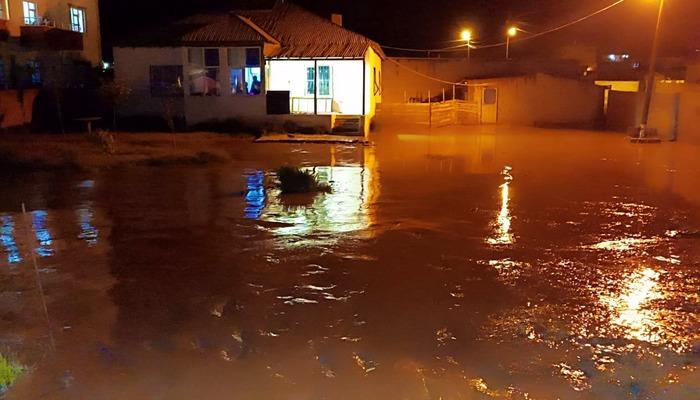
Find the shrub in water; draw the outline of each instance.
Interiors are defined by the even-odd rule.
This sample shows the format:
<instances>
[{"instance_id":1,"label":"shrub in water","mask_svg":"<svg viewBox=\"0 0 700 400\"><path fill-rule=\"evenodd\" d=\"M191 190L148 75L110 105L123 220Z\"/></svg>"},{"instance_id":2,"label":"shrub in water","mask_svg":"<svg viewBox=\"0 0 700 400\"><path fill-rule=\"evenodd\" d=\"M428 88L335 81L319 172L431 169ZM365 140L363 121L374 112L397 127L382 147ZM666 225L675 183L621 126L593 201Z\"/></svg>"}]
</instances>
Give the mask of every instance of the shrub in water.
<instances>
[{"instance_id":1,"label":"shrub in water","mask_svg":"<svg viewBox=\"0 0 700 400\"><path fill-rule=\"evenodd\" d=\"M9 360L0 354L0 394L10 386L23 373L23 368L19 365Z\"/></svg>"},{"instance_id":2,"label":"shrub in water","mask_svg":"<svg viewBox=\"0 0 700 400\"><path fill-rule=\"evenodd\" d=\"M315 174L310 171L305 171L295 167L282 167L277 170L277 175L280 182L280 188L283 194L296 193L327 192L331 190L328 185L319 182Z\"/></svg>"}]
</instances>

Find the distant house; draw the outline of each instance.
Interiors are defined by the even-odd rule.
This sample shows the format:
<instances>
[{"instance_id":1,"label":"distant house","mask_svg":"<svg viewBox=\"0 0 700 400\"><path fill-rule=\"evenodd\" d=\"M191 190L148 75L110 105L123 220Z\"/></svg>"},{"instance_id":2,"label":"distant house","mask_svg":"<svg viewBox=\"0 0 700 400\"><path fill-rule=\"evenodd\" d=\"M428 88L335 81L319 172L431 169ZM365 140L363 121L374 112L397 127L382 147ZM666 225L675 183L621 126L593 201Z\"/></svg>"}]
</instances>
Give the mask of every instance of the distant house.
<instances>
[{"instance_id":1,"label":"distant house","mask_svg":"<svg viewBox=\"0 0 700 400\"><path fill-rule=\"evenodd\" d=\"M0 89L18 87L37 86L44 84L49 72L59 68L64 70L68 61L75 61L91 67L98 66L102 59L98 0L0 0Z\"/></svg>"},{"instance_id":2,"label":"distant house","mask_svg":"<svg viewBox=\"0 0 700 400\"><path fill-rule=\"evenodd\" d=\"M114 50L116 77L130 85L135 95L121 111L122 115L162 115L166 103L189 125L234 119L265 123L291 122L299 126L312 127L325 130L366 132L381 97L381 66L384 55L379 45L367 38L343 28L340 16L336 16L332 22L287 2L279 2L269 10L242 11L194 16L120 44Z\"/></svg>"}]
</instances>

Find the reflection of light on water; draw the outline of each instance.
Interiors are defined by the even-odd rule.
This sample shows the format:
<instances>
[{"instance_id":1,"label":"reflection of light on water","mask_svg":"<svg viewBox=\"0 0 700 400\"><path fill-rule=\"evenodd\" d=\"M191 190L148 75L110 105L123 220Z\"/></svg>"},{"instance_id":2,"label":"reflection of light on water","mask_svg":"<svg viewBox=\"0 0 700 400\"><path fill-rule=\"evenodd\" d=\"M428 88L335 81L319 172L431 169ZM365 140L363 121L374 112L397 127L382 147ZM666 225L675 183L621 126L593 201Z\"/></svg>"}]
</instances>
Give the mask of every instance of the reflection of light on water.
<instances>
[{"instance_id":1,"label":"reflection of light on water","mask_svg":"<svg viewBox=\"0 0 700 400\"><path fill-rule=\"evenodd\" d=\"M77 209L78 220L80 228L80 233L78 238L85 241L88 245L92 246L96 245L99 239L99 231L92 223L94 216L94 212L89 204L84 208Z\"/></svg>"},{"instance_id":2,"label":"reflection of light on water","mask_svg":"<svg viewBox=\"0 0 700 400\"><path fill-rule=\"evenodd\" d=\"M657 311L646 307L651 301L661 298L662 294L658 289L658 284L659 273L649 268L630 274L619 296L606 297L601 300L613 311L614 315L611 321L613 325L624 329L624 335L627 339L643 341L655 344L660 343L662 339L661 334L664 329L664 325Z\"/></svg>"},{"instance_id":3,"label":"reflection of light on water","mask_svg":"<svg viewBox=\"0 0 700 400\"><path fill-rule=\"evenodd\" d=\"M506 245L514 243L514 237L511 231L511 216L509 207L510 197L510 184L513 179L511 173L512 167L505 167L502 173L505 182L500 186L501 192L501 208L494 224L496 229L495 235L487 239L487 243L494 245Z\"/></svg>"},{"instance_id":4,"label":"reflection of light on water","mask_svg":"<svg viewBox=\"0 0 700 400\"><path fill-rule=\"evenodd\" d=\"M4 248L7 255L7 259L8 263L13 264L21 262L22 259L14 237L14 222L12 217L8 215L0 215L0 243Z\"/></svg>"},{"instance_id":5,"label":"reflection of light on water","mask_svg":"<svg viewBox=\"0 0 700 400\"><path fill-rule=\"evenodd\" d=\"M632 250L646 245L651 245L659 243L659 239L653 238L649 239L635 238L623 238L618 240L603 241L590 246L591 249L598 250L603 250L616 251L623 252Z\"/></svg>"},{"instance_id":6,"label":"reflection of light on water","mask_svg":"<svg viewBox=\"0 0 700 400\"><path fill-rule=\"evenodd\" d=\"M265 175L262 171L255 171L246 175L247 185L247 190L245 198L246 204L244 212L247 219L256 219L260 218L264 207L266 198L264 185Z\"/></svg>"},{"instance_id":7,"label":"reflection of light on water","mask_svg":"<svg viewBox=\"0 0 700 400\"><path fill-rule=\"evenodd\" d=\"M371 217L370 206L376 201L378 190L378 174L373 149L365 150L365 159L364 166L324 166L304 169L314 172L320 182L330 185L333 190L329 193L321 193L313 195L291 195L287 197L281 196L278 189L268 189L264 187L265 175L264 171L256 171L247 174L247 191L244 217L279 224L269 229L278 236L307 235L315 232L338 233L352 232L365 229L371 225ZM299 200L303 204L288 204ZM305 199L308 203L304 204Z\"/></svg>"},{"instance_id":8,"label":"reflection of light on water","mask_svg":"<svg viewBox=\"0 0 700 400\"><path fill-rule=\"evenodd\" d=\"M47 220L48 212L43 210L32 211L32 225L39 245L35 251L41 257L47 257L53 255L54 251L51 247L53 243L52 237L47 225Z\"/></svg>"}]
</instances>

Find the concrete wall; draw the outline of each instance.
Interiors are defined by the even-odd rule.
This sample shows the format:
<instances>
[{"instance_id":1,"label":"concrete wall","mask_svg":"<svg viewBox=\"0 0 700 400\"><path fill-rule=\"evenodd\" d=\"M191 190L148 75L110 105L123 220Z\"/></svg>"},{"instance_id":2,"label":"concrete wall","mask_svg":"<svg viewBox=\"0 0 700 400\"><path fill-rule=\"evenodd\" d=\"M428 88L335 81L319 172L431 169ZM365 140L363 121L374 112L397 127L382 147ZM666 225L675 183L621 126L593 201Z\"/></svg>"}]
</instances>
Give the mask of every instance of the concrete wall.
<instances>
[{"instance_id":1,"label":"concrete wall","mask_svg":"<svg viewBox=\"0 0 700 400\"><path fill-rule=\"evenodd\" d=\"M586 82L570 79L559 78L543 74L523 77L475 80L469 82L473 84L498 88L498 124L529 125L584 125L593 124L601 119L603 108L603 89L590 82Z\"/></svg>"},{"instance_id":2,"label":"concrete wall","mask_svg":"<svg viewBox=\"0 0 700 400\"><path fill-rule=\"evenodd\" d=\"M182 48L114 48L115 72L115 78L126 83L132 91L129 101L120 108L119 113L126 116L139 115L164 116L166 102L175 103L179 115L184 116L184 98L164 98L151 96L150 85L150 66L155 65L186 65L186 51Z\"/></svg>"},{"instance_id":3,"label":"concrete wall","mask_svg":"<svg viewBox=\"0 0 700 400\"><path fill-rule=\"evenodd\" d=\"M84 50L80 53L81 57L89 61L96 66L102 61L101 46L100 19L99 12L98 0L33 0L37 5L37 14L40 18L45 17L52 21L57 27L70 30L70 21L69 8L72 6L84 8L86 12L86 31L83 36L83 42ZM7 0L8 11L9 17L7 25L11 37L20 37L20 28L24 23L23 5L22 0Z\"/></svg>"},{"instance_id":4,"label":"concrete wall","mask_svg":"<svg viewBox=\"0 0 700 400\"><path fill-rule=\"evenodd\" d=\"M700 84L687 85L689 86L680 94L680 108L678 116L678 131L677 138L678 142L700 145Z\"/></svg>"},{"instance_id":5,"label":"concrete wall","mask_svg":"<svg viewBox=\"0 0 700 400\"><path fill-rule=\"evenodd\" d=\"M468 79L495 76L513 76L532 75L538 73L544 73L575 77L581 76L583 71L580 63L574 60L562 60L558 61L534 59L515 62L497 61L484 62L472 59L471 62L465 58L389 58L383 62L383 100L388 103L405 102L412 98L418 98L427 99L429 90L432 97L441 95L443 88L450 98L452 91L452 84L438 81L459 82Z\"/></svg>"},{"instance_id":6,"label":"concrete wall","mask_svg":"<svg viewBox=\"0 0 700 400\"><path fill-rule=\"evenodd\" d=\"M3 117L0 127L1 129L16 127L30 124L32 120L34 101L39 90L33 89L28 90L24 90L22 96L22 102L19 101L18 90L4 90L0 91L0 113Z\"/></svg>"}]
</instances>

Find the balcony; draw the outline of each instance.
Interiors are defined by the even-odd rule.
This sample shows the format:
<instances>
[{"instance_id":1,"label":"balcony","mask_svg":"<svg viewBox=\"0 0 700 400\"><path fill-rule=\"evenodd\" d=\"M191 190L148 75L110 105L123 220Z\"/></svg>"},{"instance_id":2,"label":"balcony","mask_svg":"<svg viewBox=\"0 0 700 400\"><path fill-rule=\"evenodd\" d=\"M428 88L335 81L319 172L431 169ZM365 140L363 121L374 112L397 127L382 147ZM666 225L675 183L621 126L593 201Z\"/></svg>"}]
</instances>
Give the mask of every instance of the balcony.
<instances>
[{"instance_id":1,"label":"balcony","mask_svg":"<svg viewBox=\"0 0 700 400\"><path fill-rule=\"evenodd\" d=\"M25 25L20 27L20 42L21 46L39 50L66 51L83 51L83 33L77 32L57 26L51 22L44 19L34 18L30 21L25 19Z\"/></svg>"}]
</instances>

